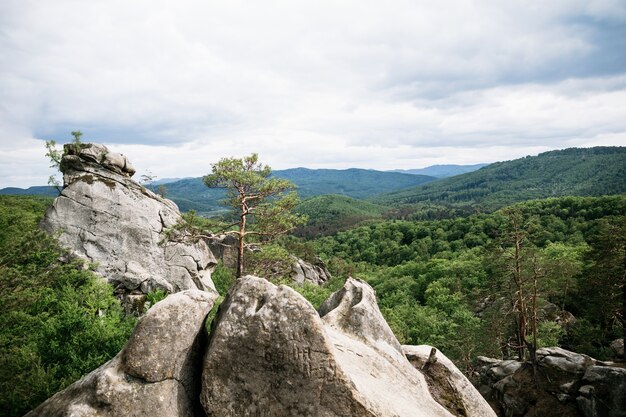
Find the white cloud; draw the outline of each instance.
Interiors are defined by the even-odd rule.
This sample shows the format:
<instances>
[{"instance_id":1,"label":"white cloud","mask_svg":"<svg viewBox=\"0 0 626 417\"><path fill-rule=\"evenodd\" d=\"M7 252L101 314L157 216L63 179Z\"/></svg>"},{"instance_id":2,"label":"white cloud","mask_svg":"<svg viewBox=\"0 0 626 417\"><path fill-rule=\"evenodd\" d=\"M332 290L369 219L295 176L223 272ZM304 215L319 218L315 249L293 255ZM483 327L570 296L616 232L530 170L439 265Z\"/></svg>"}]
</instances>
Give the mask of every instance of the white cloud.
<instances>
[{"instance_id":1,"label":"white cloud","mask_svg":"<svg viewBox=\"0 0 626 417\"><path fill-rule=\"evenodd\" d=\"M626 6L619 0L549 2L530 0L472 2L460 0L436 2L400 0L384 2L358 1L197 1L7 0L0 3L0 186L42 184L49 175L40 138L68 139L70 130L83 129L85 136L128 154L140 170L149 169L160 177L202 175L219 157L256 152L278 169L296 166L325 167L413 168L434 163L465 163L486 162L575 145L623 144L626 121L626 55L619 49L620 27L626 27Z\"/></svg>"}]
</instances>

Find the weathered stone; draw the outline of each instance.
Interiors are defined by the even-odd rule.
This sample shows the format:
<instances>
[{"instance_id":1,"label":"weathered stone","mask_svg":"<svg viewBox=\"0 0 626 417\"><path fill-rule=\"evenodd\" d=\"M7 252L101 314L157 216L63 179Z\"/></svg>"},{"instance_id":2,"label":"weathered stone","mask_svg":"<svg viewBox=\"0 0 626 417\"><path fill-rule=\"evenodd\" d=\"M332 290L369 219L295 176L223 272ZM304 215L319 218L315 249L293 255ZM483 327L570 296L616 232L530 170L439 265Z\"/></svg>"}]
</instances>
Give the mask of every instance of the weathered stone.
<instances>
[{"instance_id":1,"label":"weathered stone","mask_svg":"<svg viewBox=\"0 0 626 417\"><path fill-rule=\"evenodd\" d=\"M63 157L62 164L66 186L47 211L40 227L51 233L60 233L59 242L78 256L96 265L96 272L111 282L122 295L136 292L147 293L155 289L162 289L170 293L188 289L198 289L205 290L214 288L210 275L216 261L206 244L201 241L193 243L175 242L163 243L166 230L177 223L181 217L175 204L153 193L130 179L127 171L128 163L124 162L124 168L113 169L101 163L111 154L104 145L84 144L79 154L68 154ZM121 164L119 157L112 158L110 164Z\"/></svg>"},{"instance_id":2,"label":"weathered stone","mask_svg":"<svg viewBox=\"0 0 626 417\"><path fill-rule=\"evenodd\" d=\"M486 401L474 388L470 382L452 362L441 351L436 351L435 362L426 365L433 347L425 345L415 346L402 345L403 352L412 365L424 375L433 398L455 416L474 417L496 417L495 413Z\"/></svg>"},{"instance_id":3,"label":"weathered stone","mask_svg":"<svg viewBox=\"0 0 626 417\"><path fill-rule=\"evenodd\" d=\"M125 348L115 358L55 395L29 413L26 417L141 417L145 416L164 417L195 417L201 409L198 399L199 377L199 364L203 352L202 345L207 342L204 321L214 304L217 293L189 290L168 296L149 310L139 323Z\"/></svg>"},{"instance_id":4,"label":"weathered stone","mask_svg":"<svg viewBox=\"0 0 626 417\"><path fill-rule=\"evenodd\" d=\"M584 373L587 368L595 364L595 360L586 355L574 353L558 347L554 347L550 348L542 348L537 350L538 363L542 366L549 368L554 368L560 372L571 373Z\"/></svg>"},{"instance_id":5,"label":"weathered stone","mask_svg":"<svg viewBox=\"0 0 626 417\"><path fill-rule=\"evenodd\" d=\"M237 250L238 239L232 235L228 234L214 235L209 239L207 241L209 247L216 259L221 260L225 267L236 268L237 264L238 251Z\"/></svg>"},{"instance_id":6,"label":"weathered stone","mask_svg":"<svg viewBox=\"0 0 626 417\"><path fill-rule=\"evenodd\" d=\"M620 339L615 339L615 340L611 342L610 347L614 353L614 355L618 358L624 358L624 339L622 338Z\"/></svg>"},{"instance_id":7,"label":"weathered stone","mask_svg":"<svg viewBox=\"0 0 626 417\"><path fill-rule=\"evenodd\" d=\"M292 267L292 279L296 282L302 284L305 282L309 282L317 285L321 285L328 281L331 277L330 273L326 268L323 262L319 259L314 263L309 263L292 255L293 262Z\"/></svg>"},{"instance_id":8,"label":"weathered stone","mask_svg":"<svg viewBox=\"0 0 626 417\"><path fill-rule=\"evenodd\" d=\"M595 415L612 417L623 416L626 409L626 369L616 367L602 366L591 366L586 371L583 377L583 383L593 386L592 396L596 401L588 404L589 408ZM585 396L585 392L581 387L580 393Z\"/></svg>"},{"instance_id":9,"label":"weathered stone","mask_svg":"<svg viewBox=\"0 0 626 417\"><path fill-rule=\"evenodd\" d=\"M478 382L480 391L499 414L509 417L526 417L546 415L564 416L605 417L621 416L626 407L626 369L598 361L586 355L574 353L561 348L542 348L537 351L538 367L535 375L532 365L527 362L508 361L498 362L483 359L480 363L488 363L479 368ZM512 367L505 373L503 365ZM514 368L513 374L508 372ZM512 362L518 365L511 366Z\"/></svg>"},{"instance_id":10,"label":"weathered stone","mask_svg":"<svg viewBox=\"0 0 626 417\"><path fill-rule=\"evenodd\" d=\"M431 398L422 375L416 371L398 350L399 342L390 340L382 324L365 324L364 317L375 318L378 309L365 305L372 301L373 291L357 281L349 280L342 294L334 295L325 308L326 315L322 320L308 301L286 286L276 286L262 279L248 276L237 281L226 297L214 322L208 349L205 355L201 399L207 415L224 417L255 416L300 416L304 417L365 416L392 417L417 416L451 416L448 412ZM349 323L348 318L356 319L355 323ZM363 329L363 336L355 337Z\"/></svg>"},{"instance_id":11,"label":"weathered stone","mask_svg":"<svg viewBox=\"0 0 626 417\"><path fill-rule=\"evenodd\" d=\"M520 362L513 360L507 360L501 362L495 366L490 369L489 374L494 378L499 380L515 373L522 365Z\"/></svg>"},{"instance_id":12,"label":"weathered stone","mask_svg":"<svg viewBox=\"0 0 626 417\"><path fill-rule=\"evenodd\" d=\"M375 293L369 285L361 280L349 278L341 289L331 295L319 308L319 313L325 324L364 342L397 360L404 357L401 346L388 324L383 318L376 301Z\"/></svg>"}]
</instances>

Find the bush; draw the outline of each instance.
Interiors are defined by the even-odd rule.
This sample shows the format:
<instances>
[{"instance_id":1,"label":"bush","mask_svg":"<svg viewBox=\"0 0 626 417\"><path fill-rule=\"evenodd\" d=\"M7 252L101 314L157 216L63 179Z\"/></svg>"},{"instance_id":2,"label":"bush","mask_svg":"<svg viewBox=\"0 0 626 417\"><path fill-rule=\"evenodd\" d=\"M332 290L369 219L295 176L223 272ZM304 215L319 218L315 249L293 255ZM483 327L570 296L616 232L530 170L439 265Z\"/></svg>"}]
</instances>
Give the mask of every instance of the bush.
<instances>
[{"instance_id":1,"label":"bush","mask_svg":"<svg viewBox=\"0 0 626 417\"><path fill-rule=\"evenodd\" d=\"M60 390L113 357L123 347L135 324L134 317L125 317L119 302L113 295L113 288L87 269L82 261L62 262L58 259L69 259L69 254L59 246L55 239L38 230L37 223L45 207L38 198L0 198L0 224L7 222L7 214L11 215L13 226L11 236L4 233L0 240L0 324L0 338L0 416L20 416Z\"/></svg>"}]
</instances>

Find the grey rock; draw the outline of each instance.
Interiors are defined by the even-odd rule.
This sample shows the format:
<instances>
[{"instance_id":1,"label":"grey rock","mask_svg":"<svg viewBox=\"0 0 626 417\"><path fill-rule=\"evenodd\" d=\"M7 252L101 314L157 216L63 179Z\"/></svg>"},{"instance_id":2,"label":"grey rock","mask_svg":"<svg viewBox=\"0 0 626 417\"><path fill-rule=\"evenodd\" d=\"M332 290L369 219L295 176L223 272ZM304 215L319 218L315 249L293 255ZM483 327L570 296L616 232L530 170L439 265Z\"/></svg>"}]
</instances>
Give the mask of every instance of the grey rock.
<instances>
[{"instance_id":1,"label":"grey rock","mask_svg":"<svg viewBox=\"0 0 626 417\"><path fill-rule=\"evenodd\" d=\"M61 161L65 184L63 191L48 210L41 224L42 228L51 233L58 233L60 243L73 251L75 255L97 265L96 272L107 279L123 294L138 293L147 293L155 289L162 289L170 293L188 289L214 289L210 274L216 262L205 242L186 243L174 242L163 244L165 230L175 224L182 218L175 204L153 193L130 179L130 165L127 160L110 152L103 145L83 144L80 152L66 154Z\"/></svg>"},{"instance_id":2,"label":"grey rock","mask_svg":"<svg viewBox=\"0 0 626 417\"><path fill-rule=\"evenodd\" d=\"M202 345L207 342L204 328L204 320L214 304L217 293L189 290L169 296L155 305L140 321L127 345L115 358L55 395L25 416L30 417L134 417L151 416L158 417L195 417L200 409L198 398L199 370L197 364L201 361Z\"/></svg>"},{"instance_id":3,"label":"grey rock","mask_svg":"<svg viewBox=\"0 0 626 417\"><path fill-rule=\"evenodd\" d=\"M222 261L225 267L236 268L237 265L238 251L237 247L238 239L232 235L228 234L222 234L220 235L216 235L207 240L208 245L215 258Z\"/></svg>"},{"instance_id":4,"label":"grey rock","mask_svg":"<svg viewBox=\"0 0 626 417\"><path fill-rule=\"evenodd\" d=\"M505 360L496 365L497 366L492 367L488 373L489 375L498 380L502 379L515 373L523 364L515 360Z\"/></svg>"},{"instance_id":5,"label":"grey rock","mask_svg":"<svg viewBox=\"0 0 626 417\"><path fill-rule=\"evenodd\" d=\"M569 373L584 373L587 368L594 365L596 361L592 358L586 355L574 353L557 347L556 347L538 349L536 353L537 355L539 365L548 368L554 368L560 372Z\"/></svg>"},{"instance_id":6,"label":"grey rock","mask_svg":"<svg viewBox=\"0 0 626 417\"><path fill-rule=\"evenodd\" d=\"M451 416L448 412L430 397L423 377L398 350L399 342L390 340L381 324L367 326L358 318L375 317L376 308L364 306L372 300L373 290L366 288L364 284L350 280L344 288L343 295L335 296L327 306L325 318L321 319L310 303L287 286L276 286L263 279L247 276L237 281L226 297L214 322L208 348L204 358L201 400L207 415L224 417L255 416L322 416L326 417L355 416L403 417L408 416ZM338 316L357 318L356 325ZM359 328L366 332L361 336L355 337Z\"/></svg>"},{"instance_id":7,"label":"grey rock","mask_svg":"<svg viewBox=\"0 0 626 417\"><path fill-rule=\"evenodd\" d=\"M305 282L309 282L317 285L321 285L328 281L331 277L331 275L322 261L318 259L316 263L310 263L294 256L292 256L293 261L292 268L292 279L296 282L302 284Z\"/></svg>"},{"instance_id":8,"label":"grey rock","mask_svg":"<svg viewBox=\"0 0 626 417\"><path fill-rule=\"evenodd\" d=\"M425 376L431 393L436 400L454 415L461 415L467 417L496 417L495 413L483 397L474 388L470 382L452 362L440 351L436 351L436 362L425 367L433 347L428 345L412 346L402 345L403 352L412 365Z\"/></svg>"},{"instance_id":9,"label":"grey rock","mask_svg":"<svg viewBox=\"0 0 626 417\"><path fill-rule=\"evenodd\" d=\"M480 392L485 394L487 399L500 415L520 417L542 415L549 411L553 415L596 417L606 417L621 416L626 408L626 369L613 364L597 361L589 356L568 351L557 347L537 349L538 371L534 376L532 366L529 362L506 361L498 362L483 358L479 361L486 364L479 368L478 381Z\"/></svg>"},{"instance_id":10,"label":"grey rock","mask_svg":"<svg viewBox=\"0 0 626 417\"><path fill-rule=\"evenodd\" d=\"M622 338L620 339L615 339L615 340L611 342L610 347L614 353L616 357L620 358L624 358L624 339Z\"/></svg>"}]
</instances>

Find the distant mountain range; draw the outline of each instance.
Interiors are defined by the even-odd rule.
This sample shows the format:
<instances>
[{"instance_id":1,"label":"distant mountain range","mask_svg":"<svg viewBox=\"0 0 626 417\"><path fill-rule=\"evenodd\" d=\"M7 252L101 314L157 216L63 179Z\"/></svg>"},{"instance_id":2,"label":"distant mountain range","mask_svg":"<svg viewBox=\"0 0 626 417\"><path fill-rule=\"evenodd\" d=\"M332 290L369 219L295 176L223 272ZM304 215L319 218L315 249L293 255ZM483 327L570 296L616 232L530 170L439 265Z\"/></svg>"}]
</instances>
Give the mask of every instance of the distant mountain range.
<instances>
[{"instance_id":1,"label":"distant mountain range","mask_svg":"<svg viewBox=\"0 0 626 417\"><path fill-rule=\"evenodd\" d=\"M274 171L273 176L288 179L296 184L299 195L303 198L328 194L340 195L360 199L365 199L378 194L404 189L436 180L436 178L430 176L360 169L350 169L342 170L296 168ZM177 203L181 211L195 210L202 213L214 212L222 210L221 201L225 195L222 189L208 189L200 178L186 178L177 180L165 179L155 181L147 187L156 189L159 184L165 188L166 196ZM54 196L59 195L55 187L43 186L35 186L27 189L11 187L0 190L0 194L24 194Z\"/></svg>"},{"instance_id":2,"label":"distant mountain range","mask_svg":"<svg viewBox=\"0 0 626 417\"><path fill-rule=\"evenodd\" d=\"M411 174L432 176L438 178L445 178L470 172L477 170L490 164L482 163L481 164L467 165L443 164L445 165L434 165L419 169L414 169L401 170L399 169L393 170L390 172L397 172Z\"/></svg>"},{"instance_id":3,"label":"distant mountain range","mask_svg":"<svg viewBox=\"0 0 626 417\"><path fill-rule=\"evenodd\" d=\"M275 176L293 181L298 187L297 191L303 199L324 195L334 195L330 198L313 200L303 206L302 212L311 211L322 214L325 219L332 219L333 213L353 219L364 217L380 217L388 208L423 203L461 207L476 205L490 211L509 204L526 200L570 195L583 196L594 196L626 193L626 147L596 147L592 148L571 148L488 165L438 165L419 170L407 170L413 173L353 169L339 170L298 168L274 171ZM224 210L220 203L224 196L223 190L208 189L200 178L185 178L180 180L166 179L154 183L154 189L160 182L165 188L167 197L175 201L183 212L193 209L201 213L206 213ZM52 187L31 187L26 189L12 188L0 189L0 194L29 194L55 196L58 192ZM468 169L473 171L439 180L435 175L446 175ZM384 208L380 210L377 206L358 204L352 199L367 200ZM417 174L412 172L431 172L432 176Z\"/></svg>"},{"instance_id":4,"label":"distant mountain range","mask_svg":"<svg viewBox=\"0 0 626 417\"><path fill-rule=\"evenodd\" d=\"M343 170L295 168L291 169L274 171L273 176L287 179L296 184L298 194L304 199L309 197L330 194L335 194L360 199L365 199L383 193L403 189L436 180L436 178L428 176L360 169L355 168ZM176 202L183 212L192 209L204 213L223 209L220 202L224 197L223 190L206 188L201 178L190 178L165 184L166 196Z\"/></svg>"},{"instance_id":5,"label":"distant mountain range","mask_svg":"<svg viewBox=\"0 0 626 417\"><path fill-rule=\"evenodd\" d=\"M439 180L423 185L375 197L372 202L388 205L401 205L427 202L448 205L480 205L487 209L494 209L513 203L533 199L571 195L580 196L596 196L626 193L626 147L596 147L592 148L572 148L544 153L510 161L494 163L473 172Z\"/></svg>"}]
</instances>

